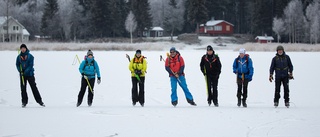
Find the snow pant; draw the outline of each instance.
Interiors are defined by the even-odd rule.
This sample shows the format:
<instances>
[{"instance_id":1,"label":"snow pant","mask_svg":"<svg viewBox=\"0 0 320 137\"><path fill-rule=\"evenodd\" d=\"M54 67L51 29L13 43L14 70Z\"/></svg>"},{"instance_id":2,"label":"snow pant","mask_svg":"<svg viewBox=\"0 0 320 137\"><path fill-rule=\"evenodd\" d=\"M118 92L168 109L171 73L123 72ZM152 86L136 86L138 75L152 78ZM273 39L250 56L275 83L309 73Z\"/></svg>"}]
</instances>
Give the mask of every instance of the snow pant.
<instances>
[{"instance_id":1,"label":"snow pant","mask_svg":"<svg viewBox=\"0 0 320 137\"><path fill-rule=\"evenodd\" d=\"M174 76L170 76L171 86L171 102L174 102L178 100L177 93L177 82L181 88L182 88L186 98L188 102L189 102L193 101L193 97L189 90L187 86L185 77L184 76L180 76L177 78Z\"/></svg>"},{"instance_id":2,"label":"snow pant","mask_svg":"<svg viewBox=\"0 0 320 137\"><path fill-rule=\"evenodd\" d=\"M205 78L206 76L207 88L208 97L207 100L210 105L213 100L214 105L215 104L219 103L218 102L218 77L215 76L211 77L206 75Z\"/></svg>"},{"instance_id":3,"label":"snow pant","mask_svg":"<svg viewBox=\"0 0 320 137\"><path fill-rule=\"evenodd\" d=\"M145 99L144 94L145 93L144 88L145 77L140 77L140 81L137 81L139 80L135 77L132 77L132 101L133 103L140 102L138 103L143 104L145 103ZM139 92L138 89L138 85L139 87Z\"/></svg>"},{"instance_id":4,"label":"snow pant","mask_svg":"<svg viewBox=\"0 0 320 137\"><path fill-rule=\"evenodd\" d=\"M283 84L284 90L284 100L285 102L289 102L290 98L289 97L289 81L288 77L283 77L285 78L276 78L275 81L275 89L274 102L279 102L280 96L281 98L280 94L280 90L281 84Z\"/></svg>"},{"instance_id":5,"label":"snow pant","mask_svg":"<svg viewBox=\"0 0 320 137\"><path fill-rule=\"evenodd\" d=\"M248 89L248 85L249 81L248 79L244 79L244 80L243 82L241 78L237 78L237 86L238 84L237 93L237 97L239 102L241 99L241 95L242 97L242 98L245 102L247 98Z\"/></svg>"},{"instance_id":6,"label":"snow pant","mask_svg":"<svg viewBox=\"0 0 320 137\"><path fill-rule=\"evenodd\" d=\"M27 90L26 92L27 86L26 88L28 81L31 88L32 92L37 103L42 104L43 104L42 99L35 82L35 77L33 76L24 76L24 83L23 85L22 78L20 75L20 84L21 90L22 104L28 104L28 99Z\"/></svg>"},{"instance_id":7,"label":"snow pant","mask_svg":"<svg viewBox=\"0 0 320 137\"><path fill-rule=\"evenodd\" d=\"M92 89L92 92L89 86L88 87L88 83L87 80L83 77L82 76L81 85L80 91L78 95L78 99L77 104L79 104L79 106L82 102L87 86L88 88L88 105L91 105L93 101L93 96L94 88L95 78L89 79L88 80Z\"/></svg>"}]
</instances>

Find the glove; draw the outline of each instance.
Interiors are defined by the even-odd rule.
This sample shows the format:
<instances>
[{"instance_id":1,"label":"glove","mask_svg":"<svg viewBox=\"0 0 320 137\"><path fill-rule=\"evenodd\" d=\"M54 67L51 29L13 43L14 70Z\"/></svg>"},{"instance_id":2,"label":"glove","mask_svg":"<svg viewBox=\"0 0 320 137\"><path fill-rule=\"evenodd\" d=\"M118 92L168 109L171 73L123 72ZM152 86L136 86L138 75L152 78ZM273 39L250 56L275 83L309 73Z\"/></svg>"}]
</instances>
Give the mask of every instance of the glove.
<instances>
[{"instance_id":1,"label":"glove","mask_svg":"<svg viewBox=\"0 0 320 137\"><path fill-rule=\"evenodd\" d=\"M20 75L21 76L25 75L24 74L21 70Z\"/></svg>"},{"instance_id":2,"label":"glove","mask_svg":"<svg viewBox=\"0 0 320 137\"><path fill-rule=\"evenodd\" d=\"M174 73L174 76L177 78L179 78L179 74L177 73L178 72Z\"/></svg>"},{"instance_id":3,"label":"glove","mask_svg":"<svg viewBox=\"0 0 320 137\"><path fill-rule=\"evenodd\" d=\"M101 82L101 78L99 77L98 76L97 84L100 84Z\"/></svg>"},{"instance_id":4,"label":"glove","mask_svg":"<svg viewBox=\"0 0 320 137\"><path fill-rule=\"evenodd\" d=\"M270 82L274 81L273 80L273 76L274 75L270 74L269 79Z\"/></svg>"},{"instance_id":5,"label":"glove","mask_svg":"<svg viewBox=\"0 0 320 137\"><path fill-rule=\"evenodd\" d=\"M206 76L206 73L203 73L204 76Z\"/></svg>"},{"instance_id":6,"label":"glove","mask_svg":"<svg viewBox=\"0 0 320 137\"><path fill-rule=\"evenodd\" d=\"M135 70L135 74L140 75L142 74L142 71L140 70Z\"/></svg>"},{"instance_id":7,"label":"glove","mask_svg":"<svg viewBox=\"0 0 320 137\"><path fill-rule=\"evenodd\" d=\"M232 72L236 74L237 74L237 70L236 70L234 71Z\"/></svg>"},{"instance_id":8,"label":"glove","mask_svg":"<svg viewBox=\"0 0 320 137\"><path fill-rule=\"evenodd\" d=\"M83 75L84 80L85 79L87 79L89 78L85 75Z\"/></svg>"},{"instance_id":9,"label":"glove","mask_svg":"<svg viewBox=\"0 0 320 137\"><path fill-rule=\"evenodd\" d=\"M293 74L291 73L288 74L289 80L294 79Z\"/></svg>"}]
</instances>

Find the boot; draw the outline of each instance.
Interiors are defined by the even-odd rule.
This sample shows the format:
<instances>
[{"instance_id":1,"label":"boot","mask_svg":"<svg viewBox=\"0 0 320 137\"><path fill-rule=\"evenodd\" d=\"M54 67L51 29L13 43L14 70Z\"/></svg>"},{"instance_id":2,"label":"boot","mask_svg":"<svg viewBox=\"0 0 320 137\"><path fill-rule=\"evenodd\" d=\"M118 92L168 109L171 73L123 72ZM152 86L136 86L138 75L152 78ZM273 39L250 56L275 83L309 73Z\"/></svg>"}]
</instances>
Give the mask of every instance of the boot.
<instances>
[{"instance_id":1,"label":"boot","mask_svg":"<svg viewBox=\"0 0 320 137\"><path fill-rule=\"evenodd\" d=\"M290 103L289 102L285 102L285 105L288 109L290 107Z\"/></svg>"},{"instance_id":2,"label":"boot","mask_svg":"<svg viewBox=\"0 0 320 137\"><path fill-rule=\"evenodd\" d=\"M237 106L240 107L241 105L241 98L238 98L238 101Z\"/></svg>"},{"instance_id":3,"label":"boot","mask_svg":"<svg viewBox=\"0 0 320 137\"><path fill-rule=\"evenodd\" d=\"M279 102L274 102L274 107L277 108L279 104L277 103Z\"/></svg>"},{"instance_id":4,"label":"boot","mask_svg":"<svg viewBox=\"0 0 320 137\"><path fill-rule=\"evenodd\" d=\"M243 99L242 101L243 107L247 108L245 107L247 107L246 100L247 99Z\"/></svg>"}]
</instances>

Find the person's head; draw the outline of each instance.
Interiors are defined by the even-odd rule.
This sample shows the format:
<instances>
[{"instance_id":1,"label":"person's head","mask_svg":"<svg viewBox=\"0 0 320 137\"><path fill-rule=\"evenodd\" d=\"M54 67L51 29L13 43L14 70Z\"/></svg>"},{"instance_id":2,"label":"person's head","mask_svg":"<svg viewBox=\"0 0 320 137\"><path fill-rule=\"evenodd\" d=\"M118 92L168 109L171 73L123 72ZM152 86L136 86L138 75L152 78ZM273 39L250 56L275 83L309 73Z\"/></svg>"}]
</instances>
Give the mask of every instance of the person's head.
<instances>
[{"instance_id":1,"label":"person's head","mask_svg":"<svg viewBox=\"0 0 320 137\"><path fill-rule=\"evenodd\" d=\"M87 57L90 58L94 57L93 56L93 52L89 49L87 53Z\"/></svg>"},{"instance_id":2,"label":"person's head","mask_svg":"<svg viewBox=\"0 0 320 137\"><path fill-rule=\"evenodd\" d=\"M176 55L176 49L177 48L173 47L171 48L170 49L170 56L173 57Z\"/></svg>"},{"instance_id":3,"label":"person's head","mask_svg":"<svg viewBox=\"0 0 320 137\"><path fill-rule=\"evenodd\" d=\"M214 51L211 45L208 45L207 48L207 54L209 55L213 55L214 53Z\"/></svg>"},{"instance_id":4,"label":"person's head","mask_svg":"<svg viewBox=\"0 0 320 137\"><path fill-rule=\"evenodd\" d=\"M142 56L141 55L141 50L139 48L137 51L136 49L136 54L134 54L138 57Z\"/></svg>"},{"instance_id":5,"label":"person's head","mask_svg":"<svg viewBox=\"0 0 320 137\"><path fill-rule=\"evenodd\" d=\"M276 49L278 54L281 55L282 55L284 51L284 47L280 45L276 47L278 48Z\"/></svg>"},{"instance_id":6,"label":"person's head","mask_svg":"<svg viewBox=\"0 0 320 137\"><path fill-rule=\"evenodd\" d=\"M24 44L23 43L20 47L20 51L23 53L25 53L27 50L27 46Z\"/></svg>"},{"instance_id":7,"label":"person's head","mask_svg":"<svg viewBox=\"0 0 320 137\"><path fill-rule=\"evenodd\" d=\"M244 48L240 48L239 50L239 54L240 58L243 58L245 54L246 50Z\"/></svg>"}]
</instances>

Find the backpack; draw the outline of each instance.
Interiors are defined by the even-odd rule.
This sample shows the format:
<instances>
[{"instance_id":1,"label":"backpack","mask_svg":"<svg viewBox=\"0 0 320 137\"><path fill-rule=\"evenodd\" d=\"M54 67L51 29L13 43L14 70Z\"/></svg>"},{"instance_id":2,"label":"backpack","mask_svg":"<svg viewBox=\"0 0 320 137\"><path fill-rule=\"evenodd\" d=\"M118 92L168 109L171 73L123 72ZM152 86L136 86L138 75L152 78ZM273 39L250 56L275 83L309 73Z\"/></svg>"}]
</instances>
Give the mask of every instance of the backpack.
<instances>
[{"instance_id":1,"label":"backpack","mask_svg":"<svg viewBox=\"0 0 320 137\"><path fill-rule=\"evenodd\" d=\"M88 63L86 56L85 58L85 65L84 65L82 70L84 70L86 66L93 66L95 71L95 69L96 69L94 64L95 62L94 58L93 61L90 63Z\"/></svg>"},{"instance_id":2,"label":"backpack","mask_svg":"<svg viewBox=\"0 0 320 137\"><path fill-rule=\"evenodd\" d=\"M245 58L245 62L248 66L249 60L248 62L249 54L245 54L246 60ZM238 69L238 64L240 61L240 56L238 56L236 60L237 64L236 62L236 66Z\"/></svg>"}]
</instances>

